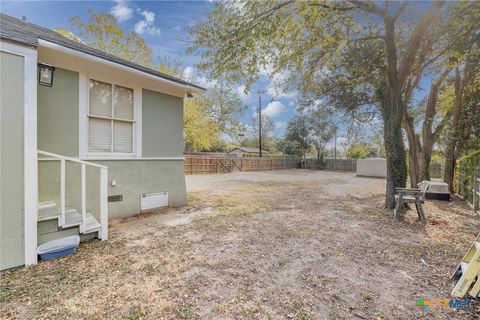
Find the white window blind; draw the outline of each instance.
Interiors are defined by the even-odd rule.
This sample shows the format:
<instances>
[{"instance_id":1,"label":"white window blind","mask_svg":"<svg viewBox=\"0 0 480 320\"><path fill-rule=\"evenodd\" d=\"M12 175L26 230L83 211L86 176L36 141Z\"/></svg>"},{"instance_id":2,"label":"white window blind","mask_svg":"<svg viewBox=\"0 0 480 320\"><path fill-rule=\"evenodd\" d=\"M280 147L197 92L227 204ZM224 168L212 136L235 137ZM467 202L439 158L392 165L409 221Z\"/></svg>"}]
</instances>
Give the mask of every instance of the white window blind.
<instances>
[{"instance_id":1,"label":"white window blind","mask_svg":"<svg viewBox=\"0 0 480 320\"><path fill-rule=\"evenodd\" d=\"M132 89L95 80L90 80L89 87L89 151L99 153L118 153L129 154L133 153L134 148L133 143L133 135L135 122L134 115L134 95Z\"/></svg>"}]
</instances>

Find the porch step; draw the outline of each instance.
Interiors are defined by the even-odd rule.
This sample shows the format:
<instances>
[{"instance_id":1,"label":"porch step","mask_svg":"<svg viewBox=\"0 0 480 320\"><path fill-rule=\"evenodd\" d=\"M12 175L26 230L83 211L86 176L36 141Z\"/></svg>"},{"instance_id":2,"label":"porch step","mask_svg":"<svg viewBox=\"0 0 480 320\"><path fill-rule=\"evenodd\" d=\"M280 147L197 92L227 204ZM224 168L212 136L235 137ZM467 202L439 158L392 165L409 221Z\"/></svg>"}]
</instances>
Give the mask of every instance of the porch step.
<instances>
[{"instance_id":1,"label":"porch step","mask_svg":"<svg viewBox=\"0 0 480 320\"><path fill-rule=\"evenodd\" d=\"M74 208L66 208L65 217L65 223L62 227L63 229L82 225L82 217L80 213ZM86 228L83 233L83 234L95 232L100 230L101 225L91 213L87 211L86 216Z\"/></svg>"},{"instance_id":2,"label":"porch step","mask_svg":"<svg viewBox=\"0 0 480 320\"><path fill-rule=\"evenodd\" d=\"M64 228L62 229L78 226L82 223L82 219L81 214L74 208L68 207L66 208L65 209L65 224L60 228Z\"/></svg>"},{"instance_id":3,"label":"porch step","mask_svg":"<svg viewBox=\"0 0 480 320\"><path fill-rule=\"evenodd\" d=\"M38 205L38 216L37 220L40 221L44 221L48 220L57 219L61 217L61 213L59 208L57 207L55 202L53 201L47 201L45 202L39 202Z\"/></svg>"},{"instance_id":4,"label":"porch step","mask_svg":"<svg viewBox=\"0 0 480 320\"><path fill-rule=\"evenodd\" d=\"M83 234L96 232L100 231L101 227L101 225L96 219L90 212L87 212L86 215L86 226L84 231L83 229Z\"/></svg>"},{"instance_id":5,"label":"porch step","mask_svg":"<svg viewBox=\"0 0 480 320\"><path fill-rule=\"evenodd\" d=\"M39 202L38 205L38 209L41 209L55 207L56 205L57 204L53 201L51 201L53 200L47 201Z\"/></svg>"}]
</instances>

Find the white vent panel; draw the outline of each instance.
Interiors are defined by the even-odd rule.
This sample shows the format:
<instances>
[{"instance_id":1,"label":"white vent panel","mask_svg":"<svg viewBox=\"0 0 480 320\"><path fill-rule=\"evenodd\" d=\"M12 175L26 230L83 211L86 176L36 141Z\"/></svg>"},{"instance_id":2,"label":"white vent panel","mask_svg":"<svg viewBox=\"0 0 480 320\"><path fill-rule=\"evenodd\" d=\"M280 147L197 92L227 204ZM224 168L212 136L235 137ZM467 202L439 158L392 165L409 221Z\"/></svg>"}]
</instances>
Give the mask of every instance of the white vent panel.
<instances>
[{"instance_id":1,"label":"white vent panel","mask_svg":"<svg viewBox=\"0 0 480 320\"><path fill-rule=\"evenodd\" d=\"M160 192L156 193L142 194L140 199L141 211L145 211L158 208L168 207L168 192Z\"/></svg>"}]
</instances>

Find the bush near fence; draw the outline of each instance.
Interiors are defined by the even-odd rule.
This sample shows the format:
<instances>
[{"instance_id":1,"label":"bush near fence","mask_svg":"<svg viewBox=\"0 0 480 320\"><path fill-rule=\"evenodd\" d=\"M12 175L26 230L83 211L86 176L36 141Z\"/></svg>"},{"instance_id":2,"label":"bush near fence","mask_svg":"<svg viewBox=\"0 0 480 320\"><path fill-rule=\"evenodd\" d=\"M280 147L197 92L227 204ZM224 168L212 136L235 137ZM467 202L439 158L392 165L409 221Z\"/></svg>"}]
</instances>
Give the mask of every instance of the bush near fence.
<instances>
[{"instance_id":1,"label":"bush near fence","mask_svg":"<svg viewBox=\"0 0 480 320\"><path fill-rule=\"evenodd\" d=\"M455 191L465 200L476 210L480 210L480 151L477 151L467 156L466 156L459 160L458 165L456 169L456 186Z\"/></svg>"}]
</instances>

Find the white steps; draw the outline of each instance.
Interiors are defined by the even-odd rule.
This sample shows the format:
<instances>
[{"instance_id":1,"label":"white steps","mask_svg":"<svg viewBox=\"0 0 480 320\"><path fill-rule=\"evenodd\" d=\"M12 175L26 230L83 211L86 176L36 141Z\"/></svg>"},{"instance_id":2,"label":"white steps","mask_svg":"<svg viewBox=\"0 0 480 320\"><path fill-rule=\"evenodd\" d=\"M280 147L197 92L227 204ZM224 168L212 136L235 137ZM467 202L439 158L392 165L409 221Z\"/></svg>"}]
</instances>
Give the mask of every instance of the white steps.
<instances>
[{"instance_id":1,"label":"white steps","mask_svg":"<svg viewBox=\"0 0 480 320\"><path fill-rule=\"evenodd\" d=\"M47 202L42 202L38 203L38 221L44 221L48 220L57 219L61 217L61 213L59 209L53 201L45 201Z\"/></svg>"},{"instance_id":2,"label":"white steps","mask_svg":"<svg viewBox=\"0 0 480 320\"><path fill-rule=\"evenodd\" d=\"M88 233L99 232L100 235L101 225L95 217L89 212L86 213L85 228L83 228L83 223L82 216L77 209L68 206L65 210L65 223L59 226L59 231L75 227L79 227L81 234L86 234ZM57 219L61 219L61 211L58 207L54 201L47 201L43 202L38 202L38 222Z\"/></svg>"},{"instance_id":3,"label":"white steps","mask_svg":"<svg viewBox=\"0 0 480 320\"><path fill-rule=\"evenodd\" d=\"M66 208L65 213L65 224L60 227L64 228L68 228L71 227L78 226L83 223L82 222L82 218L80 213L74 208Z\"/></svg>"},{"instance_id":4,"label":"white steps","mask_svg":"<svg viewBox=\"0 0 480 320\"><path fill-rule=\"evenodd\" d=\"M101 227L101 225L90 212L87 212L86 217L86 226L82 233L90 233L100 231Z\"/></svg>"}]
</instances>

